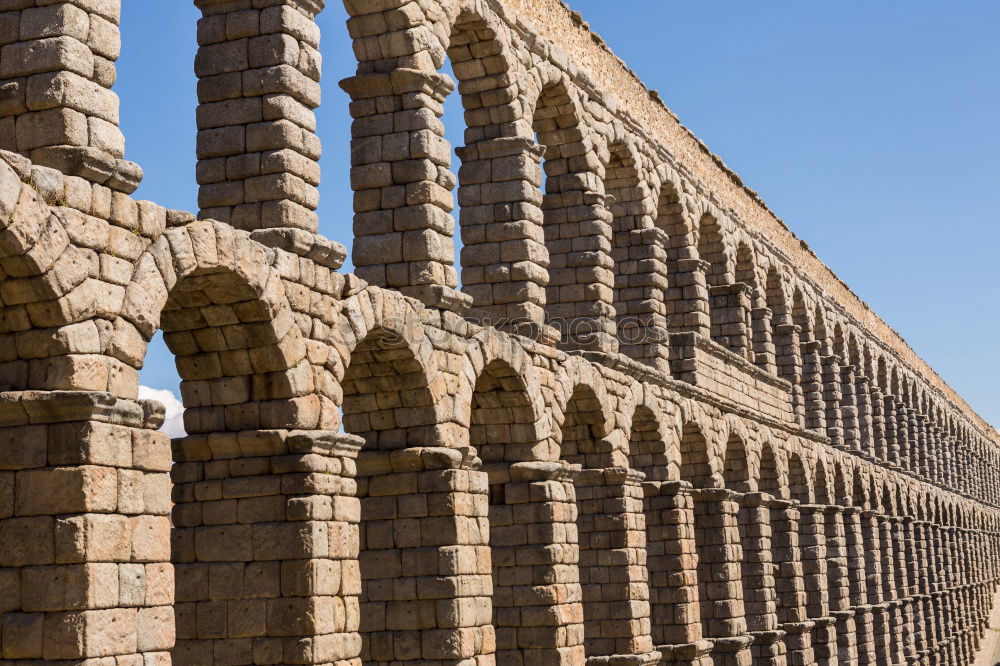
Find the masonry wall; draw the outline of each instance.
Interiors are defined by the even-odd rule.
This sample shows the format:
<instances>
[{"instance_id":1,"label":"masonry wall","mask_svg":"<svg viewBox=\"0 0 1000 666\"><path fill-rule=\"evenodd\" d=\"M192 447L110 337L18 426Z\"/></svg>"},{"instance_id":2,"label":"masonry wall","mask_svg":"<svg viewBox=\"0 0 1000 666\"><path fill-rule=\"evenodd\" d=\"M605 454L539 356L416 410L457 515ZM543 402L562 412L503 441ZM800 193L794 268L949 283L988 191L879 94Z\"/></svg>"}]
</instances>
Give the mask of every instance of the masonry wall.
<instances>
[{"instance_id":1,"label":"masonry wall","mask_svg":"<svg viewBox=\"0 0 1000 666\"><path fill-rule=\"evenodd\" d=\"M359 74L342 84L352 95L356 274L341 272L346 249L315 233L319 148L313 111L319 101L318 0L199 0L199 216L131 198L140 174L118 145L112 92L119 3L109 0L0 2L0 70L15 101L0 110L0 243L0 662L124 666L292 664L532 665L633 664L966 664L972 662L1000 577L999 437L778 223L618 62L578 17L556 2L347 2ZM147 343L158 330L177 359L188 437L169 442L161 432L163 406L136 398ZM462 95L467 139L454 172L440 119L447 94ZM49 111L70 129L91 124L102 133L60 135L34 115ZM465 247L454 266L455 214ZM438 72L449 57L459 83Z\"/></svg>"}]
</instances>

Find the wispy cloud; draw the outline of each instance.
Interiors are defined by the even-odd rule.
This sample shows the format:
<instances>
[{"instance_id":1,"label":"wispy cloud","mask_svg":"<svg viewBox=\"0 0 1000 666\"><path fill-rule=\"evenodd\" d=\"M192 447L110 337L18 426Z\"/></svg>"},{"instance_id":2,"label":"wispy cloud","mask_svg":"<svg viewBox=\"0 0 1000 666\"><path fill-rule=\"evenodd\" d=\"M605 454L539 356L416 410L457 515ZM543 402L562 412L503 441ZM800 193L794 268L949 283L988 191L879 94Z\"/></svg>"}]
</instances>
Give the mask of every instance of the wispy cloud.
<instances>
[{"instance_id":1,"label":"wispy cloud","mask_svg":"<svg viewBox=\"0 0 1000 666\"><path fill-rule=\"evenodd\" d=\"M183 420L184 407L179 398L169 390L154 389L146 386L140 386L138 397L142 399L150 399L158 401L166 407L166 417L161 430L173 439L186 436Z\"/></svg>"}]
</instances>

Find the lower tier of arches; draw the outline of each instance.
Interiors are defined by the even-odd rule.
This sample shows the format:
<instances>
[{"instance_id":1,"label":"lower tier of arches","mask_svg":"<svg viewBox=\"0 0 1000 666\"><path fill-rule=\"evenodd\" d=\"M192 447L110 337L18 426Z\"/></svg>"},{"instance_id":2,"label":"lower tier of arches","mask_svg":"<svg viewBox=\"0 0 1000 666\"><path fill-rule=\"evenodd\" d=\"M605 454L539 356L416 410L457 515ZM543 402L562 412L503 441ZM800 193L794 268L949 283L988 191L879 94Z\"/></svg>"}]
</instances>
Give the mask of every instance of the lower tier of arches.
<instances>
[{"instance_id":1,"label":"lower tier of arches","mask_svg":"<svg viewBox=\"0 0 1000 666\"><path fill-rule=\"evenodd\" d=\"M846 479L833 474L830 483L783 450L766 451L761 464L746 465L735 442L728 444L723 488L697 473L696 432L689 426L681 443L680 479L654 480L655 468L591 467L567 460L484 463L475 449L409 444L390 450L369 449L358 436L328 431L263 430L191 436L170 444L155 429L162 417L153 404L110 400L106 393L4 394L0 493L0 664L173 665L330 664L337 665L722 664L967 664L973 661L1000 579L1000 531L985 518L981 525L958 524L951 513L910 512L895 500L889 482L878 486L861 462ZM771 455L780 460L781 473L769 473ZM742 468L754 475L741 490Z\"/></svg>"}]
</instances>

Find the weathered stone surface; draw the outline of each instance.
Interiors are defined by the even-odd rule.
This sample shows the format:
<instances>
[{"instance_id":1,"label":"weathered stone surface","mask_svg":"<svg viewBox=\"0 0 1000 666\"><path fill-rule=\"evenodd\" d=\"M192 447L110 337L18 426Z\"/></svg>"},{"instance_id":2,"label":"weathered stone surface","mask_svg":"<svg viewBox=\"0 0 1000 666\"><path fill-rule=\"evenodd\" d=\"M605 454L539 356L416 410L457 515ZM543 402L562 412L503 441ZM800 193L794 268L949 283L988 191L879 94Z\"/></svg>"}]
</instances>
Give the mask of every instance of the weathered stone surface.
<instances>
[{"instance_id":1,"label":"weathered stone surface","mask_svg":"<svg viewBox=\"0 0 1000 666\"><path fill-rule=\"evenodd\" d=\"M318 0L199 0L198 217L131 198L142 171L126 161L112 84L119 45L119 0L0 0L0 148L0 194L0 663L83 663L104 666L299 664L461 666L472 664L970 664L1000 581L1000 437L760 205L605 48L580 17L554 0L346 2L359 73L342 84L351 100L356 275L339 273L347 250L315 232L320 151L314 109L319 105ZM147 343L160 330L177 361L188 436L168 441L162 404L136 399ZM467 126L456 177L440 116L448 94L462 95ZM456 207L463 243L461 292L452 253ZM460 85L438 72L447 54Z\"/></svg>"}]
</instances>

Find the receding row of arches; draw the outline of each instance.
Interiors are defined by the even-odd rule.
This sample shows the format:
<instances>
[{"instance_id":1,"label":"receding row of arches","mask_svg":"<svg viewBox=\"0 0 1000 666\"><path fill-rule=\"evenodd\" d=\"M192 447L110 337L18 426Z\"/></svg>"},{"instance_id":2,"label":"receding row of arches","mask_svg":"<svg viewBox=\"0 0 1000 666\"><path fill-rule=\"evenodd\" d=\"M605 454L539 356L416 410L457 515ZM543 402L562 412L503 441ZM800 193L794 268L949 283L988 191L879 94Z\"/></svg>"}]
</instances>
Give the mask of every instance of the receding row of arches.
<instances>
[{"instance_id":1,"label":"receding row of arches","mask_svg":"<svg viewBox=\"0 0 1000 666\"><path fill-rule=\"evenodd\" d=\"M685 344L673 334L695 332L764 372L788 380L797 422L841 444L934 482L956 486L982 500L995 490L971 485L986 475L962 475L960 468L999 463L981 424L973 423L951 399L914 376L905 362L828 299L761 237L754 235L677 169L664 153L543 52L530 46L482 1L445 2L424 18L428 38L410 45L412 55L361 61L358 72L391 71L405 59L437 83L446 60L453 68L464 110L465 134L457 180L462 240L462 288L473 300L471 317L515 331L560 338L564 347L622 353L683 377L671 362L671 345ZM410 205L396 197L380 196L380 206L359 208L357 228L369 234L365 219L383 214L388 201L398 201L394 216L427 217L427 228L440 230L442 246L451 247L450 234L438 218L451 212L453 179L440 176L450 166L447 152L428 157L435 174L431 204ZM384 281L393 271L382 256L357 260L359 276L405 290L419 286L406 275L437 281L430 264L440 260L443 273L454 272L445 255L412 263L401 282ZM444 140L439 105L429 103L418 130ZM358 197L369 201L376 190L401 187L358 181ZM371 39L350 24L358 43ZM455 287L458 279L441 278L440 284ZM441 100L450 86L436 85ZM356 122L367 127L372 118L360 117Z\"/></svg>"}]
</instances>

